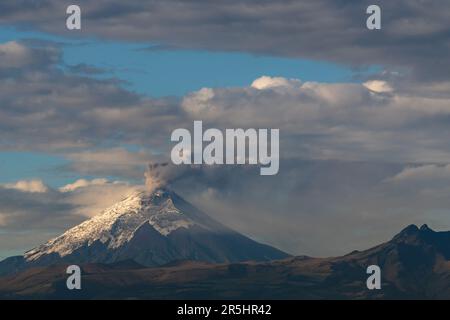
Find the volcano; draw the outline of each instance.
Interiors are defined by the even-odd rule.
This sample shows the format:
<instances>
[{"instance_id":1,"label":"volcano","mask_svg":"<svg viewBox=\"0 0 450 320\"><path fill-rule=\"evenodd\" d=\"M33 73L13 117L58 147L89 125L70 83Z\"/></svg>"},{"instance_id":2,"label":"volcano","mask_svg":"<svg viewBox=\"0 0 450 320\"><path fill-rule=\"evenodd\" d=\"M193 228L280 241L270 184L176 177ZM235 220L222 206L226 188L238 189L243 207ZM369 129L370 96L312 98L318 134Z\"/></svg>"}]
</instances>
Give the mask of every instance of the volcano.
<instances>
[{"instance_id":1,"label":"volcano","mask_svg":"<svg viewBox=\"0 0 450 320\"><path fill-rule=\"evenodd\" d=\"M214 263L226 263L244 261L266 261L288 257L286 253L272 247L257 242L217 222L170 190L161 188L151 193L143 191L135 192L99 214L40 246L27 252L24 256L12 257L0 262L0 275L10 274L30 267L45 266L63 263L83 264L88 263L114 264L123 261L133 261L144 266L157 266L180 260L190 260Z\"/></svg>"}]
</instances>

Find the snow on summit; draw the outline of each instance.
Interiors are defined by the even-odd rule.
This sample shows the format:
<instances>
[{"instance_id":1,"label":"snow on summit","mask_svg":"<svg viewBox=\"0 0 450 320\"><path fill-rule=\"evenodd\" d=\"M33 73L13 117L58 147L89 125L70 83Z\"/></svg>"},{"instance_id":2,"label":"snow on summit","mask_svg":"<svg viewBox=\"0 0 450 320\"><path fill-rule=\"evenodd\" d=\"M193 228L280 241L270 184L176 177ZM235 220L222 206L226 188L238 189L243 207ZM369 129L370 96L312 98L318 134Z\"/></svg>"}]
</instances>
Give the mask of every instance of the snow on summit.
<instances>
[{"instance_id":1,"label":"snow on summit","mask_svg":"<svg viewBox=\"0 0 450 320\"><path fill-rule=\"evenodd\" d=\"M174 205L171 192L164 189L159 189L151 193L144 191L136 191L121 201L115 204L98 215L65 232L65 233L30 251L25 254L26 260L31 261L35 260L44 255L55 253L62 257L70 254L80 247L92 245L94 242L99 241L104 244L110 249L115 249L120 247L133 238L135 231L140 228L143 224L147 223L163 236L167 236L172 232L180 228L188 228L197 223L188 217Z\"/></svg>"}]
</instances>

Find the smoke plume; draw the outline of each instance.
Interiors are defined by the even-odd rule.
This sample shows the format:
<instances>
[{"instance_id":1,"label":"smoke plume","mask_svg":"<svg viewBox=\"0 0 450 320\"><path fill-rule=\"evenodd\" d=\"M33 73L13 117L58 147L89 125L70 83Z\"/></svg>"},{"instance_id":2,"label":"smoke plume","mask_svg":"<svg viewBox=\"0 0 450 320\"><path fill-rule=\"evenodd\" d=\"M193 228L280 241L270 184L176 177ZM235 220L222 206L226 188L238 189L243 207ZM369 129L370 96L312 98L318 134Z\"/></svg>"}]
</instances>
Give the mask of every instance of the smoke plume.
<instances>
[{"instance_id":1,"label":"smoke plume","mask_svg":"<svg viewBox=\"0 0 450 320\"><path fill-rule=\"evenodd\" d=\"M167 179L164 178L166 175L165 169L164 171L163 168L168 166L168 163L150 163L145 173L145 184L147 191L151 193L152 192L159 188L165 187L167 184Z\"/></svg>"}]
</instances>

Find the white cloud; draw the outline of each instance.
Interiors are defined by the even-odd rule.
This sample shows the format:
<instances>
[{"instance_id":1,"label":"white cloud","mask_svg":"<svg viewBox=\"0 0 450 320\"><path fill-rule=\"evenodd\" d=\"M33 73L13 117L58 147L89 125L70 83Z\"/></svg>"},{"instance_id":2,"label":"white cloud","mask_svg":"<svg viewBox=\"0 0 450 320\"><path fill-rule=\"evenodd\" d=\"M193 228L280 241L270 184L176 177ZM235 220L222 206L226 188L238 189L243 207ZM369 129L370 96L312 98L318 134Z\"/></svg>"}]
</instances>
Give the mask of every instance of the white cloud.
<instances>
[{"instance_id":1,"label":"white cloud","mask_svg":"<svg viewBox=\"0 0 450 320\"><path fill-rule=\"evenodd\" d=\"M450 150L446 138L450 133L450 98L417 92L396 90L386 94L392 87L384 82L375 82L363 84L355 83L334 83L302 82L296 79L262 77L255 80L253 86L266 89L259 90L252 87L203 89L188 96L182 101L190 119L203 119L205 127L228 128L279 128L282 147L282 157L296 157L312 159L330 159L376 161L394 161L419 163L430 162L450 162ZM185 126L190 127L193 123L186 122Z\"/></svg>"},{"instance_id":2,"label":"white cloud","mask_svg":"<svg viewBox=\"0 0 450 320\"><path fill-rule=\"evenodd\" d=\"M18 190L23 192L36 193L44 193L49 191L49 188L44 184L42 180L21 180L14 183L11 183L3 184L3 187L9 189L13 189Z\"/></svg>"},{"instance_id":3,"label":"white cloud","mask_svg":"<svg viewBox=\"0 0 450 320\"><path fill-rule=\"evenodd\" d=\"M251 87L259 90L270 89L280 87L299 87L301 83L298 79L288 79L281 77L277 77L263 76L256 79L252 82Z\"/></svg>"},{"instance_id":4,"label":"white cloud","mask_svg":"<svg viewBox=\"0 0 450 320\"><path fill-rule=\"evenodd\" d=\"M387 82L379 80L370 80L372 81L368 81L363 84L366 87L370 90L376 92L376 93L391 92L393 91L393 89Z\"/></svg>"},{"instance_id":5,"label":"white cloud","mask_svg":"<svg viewBox=\"0 0 450 320\"><path fill-rule=\"evenodd\" d=\"M192 93L185 97L182 102L182 106L185 111L192 113L196 113L201 112L210 109L214 106L210 102L214 97L214 93L213 89L209 88L203 88L198 91Z\"/></svg>"},{"instance_id":6,"label":"white cloud","mask_svg":"<svg viewBox=\"0 0 450 320\"><path fill-rule=\"evenodd\" d=\"M125 182L121 182L93 183L91 180L91 183L82 187L76 188L69 192L65 193L67 196L67 202L74 206L71 214L87 217L91 217L100 214L105 209L119 201L135 190L141 190L145 187L136 185L132 185Z\"/></svg>"},{"instance_id":7,"label":"white cloud","mask_svg":"<svg viewBox=\"0 0 450 320\"><path fill-rule=\"evenodd\" d=\"M84 188L86 187L93 186L104 185L108 183L108 181L109 180L100 178L98 179L88 180L84 179L80 179L74 182L75 183L68 184L60 188L60 192L70 192L80 188Z\"/></svg>"}]
</instances>

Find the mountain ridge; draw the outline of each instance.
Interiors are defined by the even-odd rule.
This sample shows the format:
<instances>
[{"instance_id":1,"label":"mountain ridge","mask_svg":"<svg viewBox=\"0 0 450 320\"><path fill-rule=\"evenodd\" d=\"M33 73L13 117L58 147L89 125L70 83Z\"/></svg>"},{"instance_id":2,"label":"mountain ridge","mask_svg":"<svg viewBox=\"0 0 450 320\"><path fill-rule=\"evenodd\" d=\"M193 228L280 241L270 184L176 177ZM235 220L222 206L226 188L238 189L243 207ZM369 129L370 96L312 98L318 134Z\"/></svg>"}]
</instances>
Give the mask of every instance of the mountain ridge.
<instances>
[{"instance_id":1,"label":"mountain ridge","mask_svg":"<svg viewBox=\"0 0 450 320\"><path fill-rule=\"evenodd\" d=\"M161 266L141 267L132 263L130 269L125 262L123 267L114 265L82 265L83 275L83 289L79 292L69 292L65 286L65 265L58 265L45 268L34 268L12 276L0 278L0 298L13 299L19 298L32 299L50 298L59 299L210 299L450 299L450 260L445 256L450 247L450 232L435 232L427 226L418 227L410 224L388 241L363 251L355 251L341 257L319 258L301 256L261 262L207 263L196 261L177 261ZM366 272L367 266L377 264L381 269L381 290L367 290L366 281L368 276Z\"/></svg>"},{"instance_id":2,"label":"mountain ridge","mask_svg":"<svg viewBox=\"0 0 450 320\"><path fill-rule=\"evenodd\" d=\"M408 225L389 240L366 250L354 251L342 256L325 258L302 256L292 257L272 247L258 243L236 232L214 220L171 191L163 188L152 193L140 192L132 194L97 216L84 222L22 256L11 257L0 262L0 298L51 299L79 298L88 299L106 298L123 299L368 299L450 299L450 231L433 231L428 225ZM65 286L66 275L65 268L70 264L79 264L83 271L83 292L69 292ZM381 270L382 290L368 290L366 286L367 275L366 270L369 265L378 265Z\"/></svg>"}]
</instances>

